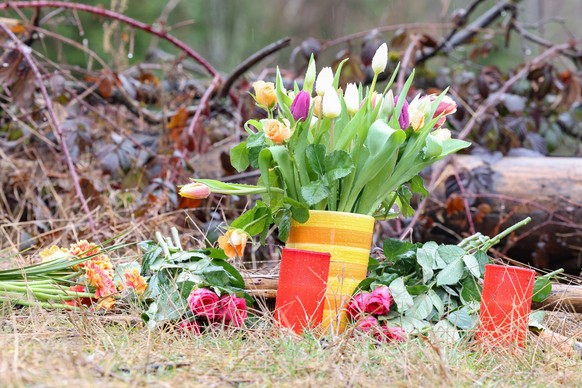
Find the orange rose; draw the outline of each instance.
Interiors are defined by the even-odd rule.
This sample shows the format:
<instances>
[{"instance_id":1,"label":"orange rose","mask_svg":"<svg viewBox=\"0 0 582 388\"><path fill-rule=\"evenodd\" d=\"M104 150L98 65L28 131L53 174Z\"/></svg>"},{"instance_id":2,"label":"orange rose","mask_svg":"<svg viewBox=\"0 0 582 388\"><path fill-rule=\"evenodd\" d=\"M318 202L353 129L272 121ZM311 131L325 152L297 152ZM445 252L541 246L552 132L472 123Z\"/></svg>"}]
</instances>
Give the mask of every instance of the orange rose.
<instances>
[{"instance_id":1,"label":"orange rose","mask_svg":"<svg viewBox=\"0 0 582 388\"><path fill-rule=\"evenodd\" d=\"M229 258L242 257L247 241L249 237L247 233L242 230L238 229L231 229L226 232L225 235L219 237L218 240L219 247L222 249Z\"/></svg>"},{"instance_id":2,"label":"orange rose","mask_svg":"<svg viewBox=\"0 0 582 388\"><path fill-rule=\"evenodd\" d=\"M263 121L263 130L267 138L268 138L276 144L281 144L291 136L291 133L288 120L284 119L284 123L274 119L267 119Z\"/></svg>"},{"instance_id":3,"label":"orange rose","mask_svg":"<svg viewBox=\"0 0 582 388\"><path fill-rule=\"evenodd\" d=\"M257 102L259 106L269 109L273 108L277 102L277 98L274 85L275 84L271 82L257 81L253 83L253 87L255 91L256 96L255 97Z\"/></svg>"}]
</instances>

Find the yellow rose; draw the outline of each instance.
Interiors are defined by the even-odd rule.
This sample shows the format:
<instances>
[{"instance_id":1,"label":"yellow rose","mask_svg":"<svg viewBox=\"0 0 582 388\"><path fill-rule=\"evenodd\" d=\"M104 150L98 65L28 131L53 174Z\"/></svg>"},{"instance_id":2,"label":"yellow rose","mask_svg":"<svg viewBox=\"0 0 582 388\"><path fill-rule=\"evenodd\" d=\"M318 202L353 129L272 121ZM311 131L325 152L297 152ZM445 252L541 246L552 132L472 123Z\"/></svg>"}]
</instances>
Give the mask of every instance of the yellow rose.
<instances>
[{"instance_id":1,"label":"yellow rose","mask_svg":"<svg viewBox=\"0 0 582 388\"><path fill-rule=\"evenodd\" d=\"M229 258L233 258L237 257L242 258L246 244L249 237L247 233L242 230L238 229L231 229L226 232L225 235L219 237L218 240L219 247L222 249Z\"/></svg>"},{"instance_id":2,"label":"yellow rose","mask_svg":"<svg viewBox=\"0 0 582 388\"><path fill-rule=\"evenodd\" d=\"M267 138L268 138L276 144L281 144L291 136L291 132L290 130L289 123L286 119L284 123L274 119L267 119L263 121L263 130Z\"/></svg>"},{"instance_id":3,"label":"yellow rose","mask_svg":"<svg viewBox=\"0 0 582 388\"><path fill-rule=\"evenodd\" d=\"M259 106L269 109L273 108L277 102L277 98L274 85L275 84L271 82L257 81L253 83L253 87L255 91L255 97L257 102Z\"/></svg>"}]
</instances>

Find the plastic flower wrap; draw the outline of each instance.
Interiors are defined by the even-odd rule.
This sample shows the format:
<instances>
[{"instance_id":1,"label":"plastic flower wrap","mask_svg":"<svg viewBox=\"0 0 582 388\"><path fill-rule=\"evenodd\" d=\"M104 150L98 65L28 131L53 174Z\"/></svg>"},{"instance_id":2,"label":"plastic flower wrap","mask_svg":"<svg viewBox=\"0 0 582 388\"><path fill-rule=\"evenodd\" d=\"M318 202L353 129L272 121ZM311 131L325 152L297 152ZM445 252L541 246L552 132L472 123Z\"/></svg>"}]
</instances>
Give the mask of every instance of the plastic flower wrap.
<instances>
[{"instance_id":1,"label":"plastic flower wrap","mask_svg":"<svg viewBox=\"0 0 582 388\"><path fill-rule=\"evenodd\" d=\"M286 241L291 219L301 222L308 220L308 210L327 210L366 214L381 219L394 217L397 208L406 215L410 214L411 191L426 194L419 172L437 161L470 145L470 143L452 138L445 127L447 116L455 112L456 104L444 91L438 95L417 95L411 101L407 100L414 76L413 71L401 90L393 90L392 85L398 70L394 72L383 91L375 90L378 75L386 71L387 48L384 43L377 51L372 61L374 77L369 88L354 84L342 85L345 91L340 88L339 82L343 61L335 72L329 67L322 68L316 76L316 62L311 58L302 88L297 83L289 93L284 87L281 74L278 70L275 83L258 81L253 84L257 105L266 110L268 118L261 120L251 119L244 125L248 138L231 149L231 163L240 172L250 167L258 169L261 175L257 185L245 185L205 179L193 179L200 192L241 195L261 194L262 200L232 223L231 227L242 230L251 236L260 235L263 241L273 222L279 227L279 239Z\"/></svg>"}]
</instances>

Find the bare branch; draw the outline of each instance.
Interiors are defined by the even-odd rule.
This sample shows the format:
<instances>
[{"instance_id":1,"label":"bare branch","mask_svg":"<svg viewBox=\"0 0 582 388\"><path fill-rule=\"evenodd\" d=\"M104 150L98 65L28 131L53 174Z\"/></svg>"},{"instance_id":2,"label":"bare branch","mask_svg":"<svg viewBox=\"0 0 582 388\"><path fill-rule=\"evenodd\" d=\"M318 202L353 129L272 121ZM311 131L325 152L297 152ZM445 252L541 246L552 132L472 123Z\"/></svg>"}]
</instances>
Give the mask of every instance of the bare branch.
<instances>
[{"instance_id":1,"label":"bare branch","mask_svg":"<svg viewBox=\"0 0 582 388\"><path fill-rule=\"evenodd\" d=\"M92 216L86 199L82 191L77 173L64 137L62 129L53 107L52 102L46 88L41 74L30 53L31 49L23 44L14 34L13 32L2 23L0 23L0 27L4 32L14 43L17 50L21 53L33 72L37 81L39 87L45 101L47 111L50 118L59 137L60 142L69 170L78 197L84 210L88 217L90 228L95 232L95 223Z\"/></svg>"}]
</instances>

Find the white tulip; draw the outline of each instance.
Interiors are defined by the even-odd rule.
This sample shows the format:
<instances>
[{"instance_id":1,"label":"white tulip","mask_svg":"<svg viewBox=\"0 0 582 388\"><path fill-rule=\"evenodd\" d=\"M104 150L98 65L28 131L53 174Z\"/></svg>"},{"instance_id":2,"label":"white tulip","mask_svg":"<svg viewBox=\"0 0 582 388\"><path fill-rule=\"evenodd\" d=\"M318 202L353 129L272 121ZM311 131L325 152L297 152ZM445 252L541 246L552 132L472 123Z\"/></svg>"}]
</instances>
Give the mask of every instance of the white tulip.
<instances>
[{"instance_id":1,"label":"white tulip","mask_svg":"<svg viewBox=\"0 0 582 388\"><path fill-rule=\"evenodd\" d=\"M322 106L323 111L323 115L328 118L334 118L338 117L341 113L341 105L337 91L331 86L324 92Z\"/></svg>"},{"instance_id":2,"label":"white tulip","mask_svg":"<svg viewBox=\"0 0 582 388\"><path fill-rule=\"evenodd\" d=\"M334 76L331 67L324 67L320 72L316 80L316 93L321 96L325 95L326 90L333 86L333 82Z\"/></svg>"},{"instance_id":3,"label":"white tulip","mask_svg":"<svg viewBox=\"0 0 582 388\"><path fill-rule=\"evenodd\" d=\"M372 68L375 74L382 73L385 69L387 65L388 57L388 51L387 44L383 43L377 50L372 60Z\"/></svg>"},{"instance_id":4,"label":"white tulip","mask_svg":"<svg viewBox=\"0 0 582 388\"><path fill-rule=\"evenodd\" d=\"M354 115L359 108L360 103L359 92L357 86L353 83L349 83L346 88L344 96L344 100L347 108L347 110L350 115Z\"/></svg>"}]
</instances>

